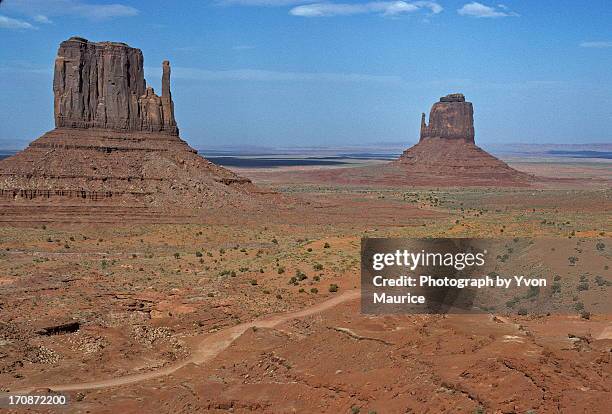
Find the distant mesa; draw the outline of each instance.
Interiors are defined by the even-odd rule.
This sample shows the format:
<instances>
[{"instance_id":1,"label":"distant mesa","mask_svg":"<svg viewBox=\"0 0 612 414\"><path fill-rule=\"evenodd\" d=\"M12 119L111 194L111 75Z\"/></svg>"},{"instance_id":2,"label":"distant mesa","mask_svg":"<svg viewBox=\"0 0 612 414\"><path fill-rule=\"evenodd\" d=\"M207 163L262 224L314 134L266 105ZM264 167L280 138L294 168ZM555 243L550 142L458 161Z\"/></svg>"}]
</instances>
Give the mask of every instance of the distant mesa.
<instances>
[{"instance_id":1,"label":"distant mesa","mask_svg":"<svg viewBox=\"0 0 612 414\"><path fill-rule=\"evenodd\" d=\"M61 43L56 60L53 85L56 128L31 143L28 148L12 157L0 161L0 201L10 204L2 206L5 212L12 206L18 206L25 216L31 206L53 205L88 206L93 205L121 207L136 218L147 219L138 209L155 209L176 214L182 208L194 210L225 207L253 208L259 206L255 196L260 192L249 180L206 160L180 138L175 116L170 84L171 69L168 60L162 63L162 88L160 96L144 80L143 52L124 43L110 42L92 42L79 37L73 37ZM43 209L35 211L60 212L72 209ZM85 215L103 211L81 208Z\"/></svg>"},{"instance_id":2,"label":"distant mesa","mask_svg":"<svg viewBox=\"0 0 612 414\"><path fill-rule=\"evenodd\" d=\"M391 167L397 169L403 173L412 175L416 181L430 181L438 185L486 185L493 184L524 185L533 177L512 168L502 161L483 150L475 144L474 111L472 103L467 101L463 94L455 93L443 97L431 107L428 125L424 112L421 118L420 138L418 143L404 152L399 159L391 163Z\"/></svg>"},{"instance_id":3,"label":"distant mesa","mask_svg":"<svg viewBox=\"0 0 612 414\"><path fill-rule=\"evenodd\" d=\"M425 113L421 117L420 137L417 144L404 151L399 158L387 164L363 167L338 169L305 173L303 178L311 179L315 182L334 182L340 184L366 185L371 184L396 187L430 187L529 186L535 177L513 169L502 161L486 152L475 144L474 112L473 103L466 101L464 94L454 93L443 97L431 107L428 123Z\"/></svg>"}]
</instances>

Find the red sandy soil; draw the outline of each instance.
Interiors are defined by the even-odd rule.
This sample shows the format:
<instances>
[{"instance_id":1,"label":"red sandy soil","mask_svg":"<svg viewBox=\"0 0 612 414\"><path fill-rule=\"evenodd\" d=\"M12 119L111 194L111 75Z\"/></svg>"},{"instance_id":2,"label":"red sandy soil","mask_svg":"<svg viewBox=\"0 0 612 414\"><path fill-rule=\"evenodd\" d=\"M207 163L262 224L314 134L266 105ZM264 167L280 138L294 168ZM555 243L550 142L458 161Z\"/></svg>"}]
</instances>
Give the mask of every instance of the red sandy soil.
<instances>
[{"instance_id":1,"label":"red sandy soil","mask_svg":"<svg viewBox=\"0 0 612 414\"><path fill-rule=\"evenodd\" d=\"M69 412L116 413L258 412L263 413L418 413L422 412L507 413L608 412L612 391L611 372L612 318L604 313L539 316L504 316L500 313L476 315L397 315L369 316L361 314L353 291L359 287L359 240L361 236L428 237L493 237L542 236L579 239L571 252L558 252L564 263L570 254L580 258L578 266L594 262L595 242L610 233L611 187L511 188L480 187L445 189L369 185L297 184L281 171L263 181L251 174L257 186L297 201L279 208L241 214L223 209L207 215L175 216L172 224L122 222L114 205L100 218L86 201L33 217L35 211L24 209L19 223L7 213L0 231L0 383L3 391L66 392L70 397ZM610 287L594 285L595 274L589 274L590 291L576 291L572 280L562 287L569 304L575 296L589 310L597 309ZM81 322L78 331L46 336L37 331L74 320ZM308 277L294 286L287 281L301 270ZM598 274L609 280L609 275L598 261ZM331 283L340 285L338 294L327 291Z\"/></svg>"},{"instance_id":2,"label":"red sandy soil","mask_svg":"<svg viewBox=\"0 0 612 414\"><path fill-rule=\"evenodd\" d=\"M602 317L587 322L576 317L528 318L504 318L487 315L464 316L394 316L372 317L361 315L350 291L315 307L283 317L273 317L228 329L209 336L200 344L203 348L176 370L172 368L141 375L91 383L51 386L55 391L69 390L78 412L123 413L156 412L261 412L265 413L314 412L328 413L353 411L391 413L420 412L524 412L550 413L563 412L607 412L605 400L610 398L610 320Z\"/></svg>"}]
</instances>

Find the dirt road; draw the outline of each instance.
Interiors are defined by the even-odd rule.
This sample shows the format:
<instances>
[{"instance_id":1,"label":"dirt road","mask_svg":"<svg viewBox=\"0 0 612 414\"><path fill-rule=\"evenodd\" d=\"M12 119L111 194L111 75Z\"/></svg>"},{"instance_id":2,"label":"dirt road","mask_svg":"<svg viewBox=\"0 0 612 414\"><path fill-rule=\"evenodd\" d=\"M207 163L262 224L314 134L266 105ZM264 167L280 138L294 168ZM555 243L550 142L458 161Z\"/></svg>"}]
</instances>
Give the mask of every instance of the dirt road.
<instances>
[{"instance_id":1,"label":"dirt road","mask_svg":"<svg viewBox=\"0 0 612 414\"><path fill-rule=\"evenodd\" d=\"M96 381L68 384L59 384L55 385L45 384L20 390L10 391L10 394L26 394L38 389L44 389L48 388L55 391L67 391L97 389L119 386L153 379L171 374L189 364L201 364L211 360L227 347L248 329L254 327L271 328L292 319L301 318L327 310L340 304L360 297L360 292L356 290L351 290L335 296L325 301L308 308L295 312L270 316L262 319L244 323L222 330L206 337L199 343L190 358L157 370L143 373Z\"/></svg>"}]
</instances>

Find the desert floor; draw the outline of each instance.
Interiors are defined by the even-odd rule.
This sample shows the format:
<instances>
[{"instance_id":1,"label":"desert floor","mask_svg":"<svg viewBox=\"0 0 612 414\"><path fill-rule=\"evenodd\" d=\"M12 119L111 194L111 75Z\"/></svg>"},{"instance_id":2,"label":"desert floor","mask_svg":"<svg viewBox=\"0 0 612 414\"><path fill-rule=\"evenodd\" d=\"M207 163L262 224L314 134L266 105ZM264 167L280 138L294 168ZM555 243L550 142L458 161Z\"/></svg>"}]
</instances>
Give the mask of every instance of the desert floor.
<instances>
[{"instance_id":1,"label":"desert floor","mask_svg":"<svg viewBox=\"0 0 612 414\"><path fill-rule=\"evenodd\" d=\"M612 389L610 361L612 341L612 315L597 310L609 303L612 274L606 264L588 278L589 289L577 290L577 281L564 281L560 293L577 309L573 314L521 315L504 305L480 315L361 315L359 304L360 238L365 237L542 237L574 239L573 252L557 252L560 261L566 262L568 253L578 257L578 266L599 260L609 263L612 245L599 252L595 243L611 235L612 163L583 160L570 163L512 160L512 165L526 172L564 180L525 188L453 188L348 186L318 181L316 171L302 168L235 169L262 187L299 200L302 206L256 216L236 214L232 219L207 217L200 224L123 222L103 223L2 222L0 228L0 389L4 392L62 392L70 396L70 413L214 412L309 413L505 413L610 412ZM78 321L49 335L49 328Z\"/></svg>"}]
</instances>

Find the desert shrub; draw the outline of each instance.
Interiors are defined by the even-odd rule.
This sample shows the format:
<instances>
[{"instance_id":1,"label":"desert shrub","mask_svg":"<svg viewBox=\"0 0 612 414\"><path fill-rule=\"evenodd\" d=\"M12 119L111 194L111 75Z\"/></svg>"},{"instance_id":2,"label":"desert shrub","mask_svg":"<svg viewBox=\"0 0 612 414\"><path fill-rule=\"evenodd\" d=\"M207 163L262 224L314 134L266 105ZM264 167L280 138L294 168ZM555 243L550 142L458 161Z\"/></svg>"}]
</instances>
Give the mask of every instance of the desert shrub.
<instances>
[{"instance_id":1,"label":"desert shrub","mask_svg":"<svg viewBox=\"0 0 612 414\"><path fill-rule=\"evenodd\" d=\"M574 306L574 307L576 311L580 311L584 310L584 304L581 302L577 302Z\"/></svg>"},{"instance_id":2,"label":"desert shrub","mask_svg":"<svg viewBox=\"0 0 612 414\"><path fill-rule=\"evenodd\" d=\"M514 297L514 298L506 302L506 306L511 308L515 306L519 301L520 303L520 298L517 296Z\"/></svg>"},{"instance_id":3,"label":"desert shrub","mask_svg":"<svg viewBox=\"0 0 612 414\"><path fill-rule=\"evenodd\" d=\"M331 247L331 245L327 242L326 242L323 247L326 248L326 249Z\"/></svg>"},{"instance_id":4,"label":"desert shrub","mask_svg":"<svg viewBox=\"0 0 612 414\"><path fill-rule=\"evenodd\" d=\"M202 257L203 255L204 254L200 251L196 251L195 254L196 257Z\"/></svg>"},{"instance_id":5,"label":"desert shrub","mask_svg":"<svg viewBox=\"0 0 612 414\"><path fill-rule=\"evenodd\" d=\"M296 277L294 276L293 276L289 279L288 284L297 285L298 285L298 281Z\"/></svg>"},{"instance_id":6,"label":"desert shrub","mask_svg":"<svg viewBox=\"0 0 612 414\"><path fill-rule=\"evenodd\" d=\"M256 279L251 279L250 282L251 285L254 286L258 285L258 283Z\"/></svg>"},{"instance_id":7,"label":"desert shrub","mask_svg":"<svg viewBox=\"0 0 612 414\"><path fill-rule=\"evenodd\" d=\"M174 252L174 257L177 259L181 258L180 257L180 253L176 252L175 254Z\"/></svg>"},{"instance_id":8,"label":"desert shrub","mask_svg":"<svg viewBox=\"0 0 612 414\"><path fill-rule=\"evenodd\" d=\"M577 290L580 291L584 291L589 290L589 283L585 281L578 283Z\"/></svg>"},{"instance_id":9,"label":"desert shrub","mask_svg":"<svg viewBox=\"0 0 612 414\"><path fill-rule=\"evenodd\" d=\"M557 282L554 282L552 285L552 290L553 294L558 293L561 291L561 284Z\"/></svg>"},{"instance_id":10,"label":"desert shrub","mask_svg":"<svg viewBox=\"0 0 612 414\"><path fill-rule=\"evenodd\" d=\"M311 288L310 291L311 293L316 294L318 293L318 289L316 288Z\"/></svg>"},{"instance_id":11,"label":"desert shrub","mask_svg":"<svg viewBox=\"0 0 612 414\"><path fill-rule=\"evenodd\" d=\"M312 252L313 249L309 247L308 249L307 247L307 252Z\"/></svg>"},{"instance_id":12,"label":"desert shrub","mask_svg":"<svg viewBox=\"0 0 612 414\"><path fill-rule=\"evenodd\" d=\"M319 263L317 263L313 265L313 269L316 271L320 271L323 270L323 265Z\"/></svg>"},{"instance_id":13,"label":"desert shrub","mask_svg":"<svg viewBox=\"0 0 612 414\"><path fill-rule=\"evenodd\" d=\"M319 280L320 282L320 276L317 275L313 277L313 280L318 282Z\"/></svg>"},{"instance_id":14,"label":"desert shrub","mask_svg":"<svg viewBox=\"0 0 612 414\"><path fill-rule=\"evenodd\" d=\"M603 251L605 248L605 244L602 242L598 242L596 245L596 249L599 251Z\"/></svg>"},{"instance_id":15,"label":"desert shrub","mask_svg":"<svg viewBox=\"0 0 612 414\"><path fill-rule=\"evenodd\" d=\"M285 272L285 268L281 266L281 267L278 268L277 271L278 274L283 274Z\"/></svg>"},{"instance_id":16,"label":"desert shrub","mask_svg":"<svg viewBox=\"0 0 612 414\"><path fill-rule=\"evenodd\" d=\"M330 284L329 288L329 292L334 293L338 291L339 290L339 286L336 284Z\"/></svg>"},{"instance_id":17,"label":"desert shrub","mask_svg":"<svg viewBox=\"0 0 612 414\"><path fill-rule=\"evenodd\" d=\"M302 271L299 269L297 269L295 275L298 281L302 281L306 279L307 279L307 275Z\"/></svg>"},{"instance_id":18,"label":"desert shrub","mask_svg":"<svg viewBox=\"0 0 612 414\"><path fill-rule=\"evenodd\" d=\"M539 293L540 289L538 286L531 286L529 289L528 293L525 295L525 299L529 299L537 297Z\"/></svg>"},{"instance_id":19,"label":"desert shrub","mask_svg":"<svg viewBox=\"0 0 612 414\"><path fill-rule=\"evenodd\" d=\"M270 241L274 244L278 244L278 240L275 238L274 238Z\"/></svg>"},{"instance_id":20,"label":"desert shrub","mask_svg":"<svg viewBox=\"0 0 612 414\"><path fill-rule=\"evenodd\" d=\"M268 289L264 289L263 292L265 294L270 294L271 293Z\"/></svg>"},{"instance_id":21,"label":"desert shrub","mask_svg":"<svg viewBox=\"0 0 612 414\"><path fill-rule=\"evenodd\" d=\"M559 281L561 280L561 276L560 275L556 275L553 280L555 281Z\"/></svg>"},{"instance_id":22,"label":"desert shrub","mask_svg":"<svg viewBox=\"0 0 612 414\"><path fill-rule=\"evenodd\" d=\"M518 315L524 316L527 315L528 312L527 309L523 308L520 308L518 311Z\"/></svg>"}]
</instances>

